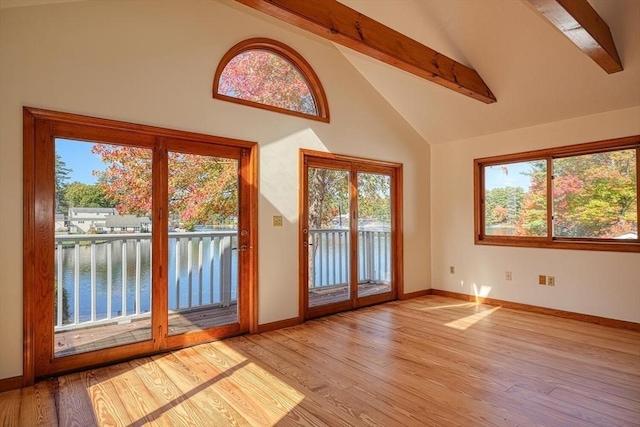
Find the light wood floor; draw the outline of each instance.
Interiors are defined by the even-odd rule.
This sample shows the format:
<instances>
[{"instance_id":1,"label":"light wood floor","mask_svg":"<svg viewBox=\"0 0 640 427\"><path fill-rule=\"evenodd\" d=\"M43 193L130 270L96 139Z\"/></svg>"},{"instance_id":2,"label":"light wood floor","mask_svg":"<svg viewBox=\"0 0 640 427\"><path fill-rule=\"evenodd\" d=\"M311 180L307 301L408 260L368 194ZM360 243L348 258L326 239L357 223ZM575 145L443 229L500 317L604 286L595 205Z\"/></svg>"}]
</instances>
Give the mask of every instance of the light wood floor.
<instances>
[{"instance_id":1,"label":"light wood floor","mask_svg":"<svg viewBox=\"0 0 640 427\"><path fill-rule=\"evenodd\" d=\"M640 333L495 307L478 305L444 297L431 296L400 302L395 302L314 320L300 326L212 343L44 381L33 387L0 394L0 425L92 426L99 425L222 426L226 425L429 426L640 426Z\"/></svg>"}]
</instances>

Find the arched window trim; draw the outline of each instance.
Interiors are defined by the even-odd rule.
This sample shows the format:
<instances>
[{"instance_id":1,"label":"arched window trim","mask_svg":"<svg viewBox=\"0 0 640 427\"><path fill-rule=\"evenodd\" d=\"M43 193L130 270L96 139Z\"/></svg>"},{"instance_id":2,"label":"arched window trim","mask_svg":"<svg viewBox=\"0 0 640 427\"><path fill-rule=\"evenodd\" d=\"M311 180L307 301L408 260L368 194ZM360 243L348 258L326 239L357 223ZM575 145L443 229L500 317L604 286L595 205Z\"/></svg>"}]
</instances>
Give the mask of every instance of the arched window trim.
<instances>
[{"instance_id":1,"label":"arched window trim","mask_svg":"<svg viewBox=\"0 0 640 427\"><path fill-rule=\"evenodd\" d=\"M213 83L213 98L219 99L281 113L325 122L329 123L329 108L324 90L317 75L308 62L298 53L290 47L278 41L266 38L252 38L240 42L231 48L222 58L216 70ZM290 62L293 66L297 68L307 83L315 102L317 110L317 115L309 114L238 98L233 97L219 93L219 82L221 74L229 62L238 55L249 50L259 50L268 51L278 55Z\"/></svg>"}]
</instances>

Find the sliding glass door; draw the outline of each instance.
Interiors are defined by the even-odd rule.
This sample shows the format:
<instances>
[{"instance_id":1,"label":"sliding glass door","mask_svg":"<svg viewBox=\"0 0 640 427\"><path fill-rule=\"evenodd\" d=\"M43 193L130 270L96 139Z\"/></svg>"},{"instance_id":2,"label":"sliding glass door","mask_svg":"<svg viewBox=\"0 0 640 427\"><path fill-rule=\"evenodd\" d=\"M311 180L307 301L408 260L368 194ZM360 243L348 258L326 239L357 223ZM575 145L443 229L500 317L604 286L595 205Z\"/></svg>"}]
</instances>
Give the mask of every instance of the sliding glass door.
<instances>
[{"instance_id":1,"label":"sliding glass door","mask_svg":"<svg viewBox=\"0 0 640 427\"><path fill-rule=\"evenodd\" d=\"M400 259L399 252L399 208L396 199L399 187L400 165L307 151L303 151L302 202L300 239L301 263L301 309L306 319L384 301L395 299L397 295Z\"/></svg>"},{"instance_id":2,"label":"sliding glass door","mask_svg":"<svg viewBox=\"0 0 640 427\"><path fill-rule=\"evenodd\" d=\"M29 110L25 115L25 213L25 260L25 376L30 379L248 332L252 324L251 292L255 283L255 209L256 203L255 144L245 142L39 110Z\"/></svg>"}]
</instances>

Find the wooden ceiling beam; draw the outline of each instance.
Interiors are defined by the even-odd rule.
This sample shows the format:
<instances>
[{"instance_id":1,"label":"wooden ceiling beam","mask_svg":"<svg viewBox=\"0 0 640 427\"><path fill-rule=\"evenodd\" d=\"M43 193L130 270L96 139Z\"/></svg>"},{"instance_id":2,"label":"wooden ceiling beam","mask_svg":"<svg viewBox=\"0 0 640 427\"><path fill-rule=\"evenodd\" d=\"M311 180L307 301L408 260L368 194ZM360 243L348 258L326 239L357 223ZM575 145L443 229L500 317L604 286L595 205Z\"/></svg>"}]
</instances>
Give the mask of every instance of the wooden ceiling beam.
<instances>
[{"instance_id":1,"label":"wooden ceiling beam","mask_svg":"<svg viewBox=\"0 0 640 427\"><path fill-rule=\"evenodd\" d=\"M337 43L455 91L488 104L496 102L496 98L476 71L362 14L334 0L235 0L241 3Z\"/></svg>"},{"instance_id":2,"label":"wooden ceiling beam","mask_svg":"<svg viewBox=\"0 0 640 427\"><path fill-rule=\"evenodd\" d=\"M610 29L606 23L586 0L527 0L542 15L609 74L615 73L623 70L622 64L617 51Z\"/></svg>"}]
</instances>

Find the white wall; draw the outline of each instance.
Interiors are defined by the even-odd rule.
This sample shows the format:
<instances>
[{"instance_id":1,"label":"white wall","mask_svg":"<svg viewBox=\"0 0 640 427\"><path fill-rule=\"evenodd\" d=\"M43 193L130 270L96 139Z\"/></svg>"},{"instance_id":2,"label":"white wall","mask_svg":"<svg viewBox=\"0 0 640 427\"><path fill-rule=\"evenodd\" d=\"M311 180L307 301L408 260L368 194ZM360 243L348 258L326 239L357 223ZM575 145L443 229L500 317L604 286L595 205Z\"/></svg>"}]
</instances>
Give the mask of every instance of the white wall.
<instances>
[{"instance_id":1,"label":"white wall","mask_svg":"<svg viewBox=\"0 0 640 427\"><path fill-rule=\"evenodd\" d=\"M231 2L169 1L86 2L59 4L0 10L0 28L0 252L0 379L16 376L22 373L22 112L23 105L249 140L259 142L260 197L259 206L259 320L261 324L298 316L297 251L298 147L302 147L404 163L405 292L428 289L430 277L429 212L429 146L359 75L331 43L274 22ZM213 75L219 59L232 45L248 37L271 37L289 44L308 60L322 80L329 102L332 123L326 124L224 102L211 97ZM285 219L284 227L271 227L271 215L282 214Z\"/></svg>"},{"instance_id":2,"label":"white wall","mask_svg":"<svg viewBox=\"0 0 640 427\"><path fill-rule=\"evenodd\" d=\"M552 123L433 146L431 167L432 275L432 288L474 295L476 291L485 293L492 298L635 322L640 322L640 253L623 253L483 246L474 246L473 185L473 159L483 157L640 134L640 107L627 109ZM556 287L537 285L538 274L556 276ZM505 281L505 271L513 271L513 281ZM455 275L449 274L449 266L455 266Z\"/></svg>"}]
</instances>

